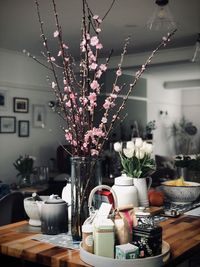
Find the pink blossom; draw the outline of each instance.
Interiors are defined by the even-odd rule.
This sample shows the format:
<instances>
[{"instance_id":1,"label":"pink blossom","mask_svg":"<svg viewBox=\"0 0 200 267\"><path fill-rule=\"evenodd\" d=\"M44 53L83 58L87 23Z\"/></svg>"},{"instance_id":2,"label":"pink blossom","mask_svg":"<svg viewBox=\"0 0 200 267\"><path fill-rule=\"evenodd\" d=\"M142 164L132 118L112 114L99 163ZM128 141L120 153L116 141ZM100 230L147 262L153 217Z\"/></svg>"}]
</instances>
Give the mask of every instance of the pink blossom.
<instances>
[{"instance_id":1,"label":"pink blossom","mask_svg":"<svg viewBox=\"0 0 200 267\"><path fill-rule=\"evenodd\" d=\"M63 97L63 101L66 101L68 98L69 97L65 94Z\"/></svg>"},{"instance_id":2,"label":"pink blossom","mask_svg":"<svg viewBox=\"0 0 200 267\"><path fill-rule=\"evenodd\" d=\"M88 54L90 62L91 61L97 62L96 61L96 56L94 56L94 55L91 50Z\"/></svg>"},{"instance_id":3,"label":"pink blossom","mask_svg":"<svg viewBox=\"0 0 200 267\"><path fill-rule=\"evenodd\" d=\"M60 34L59 33L57 29L54 33L54 37L56 37Z\"/></svg>"},{"instance_id":4,"label":"pink blossom","mask_svg":"<svg viewBox=\"0 0 200 267\"><path fill-rule=\"evenodd\" d=\"M83 103L84 107L88 102L88 100L85 96L83 99Z\"/></svg>"},{"instance_id":5,"label":"pink blossom","mask_svg":"<svg viewBox=\"0 0 200 267\"><path fill-rule=\"evenodd\" d=\"M57 85L55 82L52 82L52 87L54 90Z\"/></svg>"},{"instance_id":6,"label":"pink blossom","mask_svg":"<svg viewBox=\"0 0 200 267\"><path fill-rule=\"evenodd\" d=\"M94 37L91 37L90 43L92 46L96 46L99 42L99 40L97 36L92 36Z\"/></svg>"},{"instance_id":7,"label":"pink blossom","mask_svg":"<svg viewBox=\"0 0 200 267\"><path fill-rule=\"evenodd\" d=\"M72 134L70 132L66 132L65 137L67 141L71 141L72 139Z\"/></svg>"},{"instance_id":8,"label":"pink blossom","mask_svg":"<svg viewBox=\"0 0 200 267\"><path fill-rule=\"evenodd\" d=\"M85 39L83 40L82 41L80 44L81 47L86 45L86 40Z\"/></svg>"},{"instance_id":9,"label":"pink blossom","mask_svg":"<svg viewBox=\"0 0 200 267\"><path fill-rule=\"evenodd\" d=\"M97 20L99 24L102 23L102 19L99 17Z\"/></svg>"},{"instance_id":10,"label":"pink blossom","mask_svg":"<svg viewBox=\"0 0 200 267\"><path fill-rule=\"evenodd\" d=\"M114 91L119 92L120 90L119 86L114 85L116 86L114 86Z\"/></svg>"},{"instance_id":11,"label":"pink blossom","mask_svg":"<svg viewBox=\"0 0 200 267\"><path fill-rule=\"evenodd\" d=\"M114 102L111 102L111 106L112 108L116 105L115 104Z\"/></svg>"},{"instance_id":12,"label":"pink blossom","mask_svg":"<svg viewBox=\"0 0 200 267\"><path fill-rule=\"evenodd\" d=\"M71 93L71 90L70 86L65 86L64 88L64 92L67 93Z\"/></svg>"},{"instance_id":13,"label":"pink blossom","mask_svg":"<svg viewBox=\"0 0 200 267\"><path fill-rule=\"evenodd\" d=\"M55 60L56 59L52 56L51 58L50 56L50 61L54 62Z\"/></svg>"},{"instance_id":14,"label":"pink blossom","mask_svg":"<svg viewBox=\"0 0 200 267\"><path fill-rule=\"evenodd\" d=\"M89 67L90 69L95 70L96 69L98 65L97 64L93 62Z\"/></svg>"},{"instance_id":15,"label":"pink blossom","mask_svg":"<svg viewBox=\"0 0 200 267\"><path fill-rule=\"evenodd\" d=\"M100 78L102 74L102 71L99 69L96 73L96 78Z\"/></svg>"},{"instance_id":16,"label":"pink blossom","mask_svg":"<svg viewBox=\"0 0 200 267\"><path fill-rule=\"evenodd\" d=\"M122 74L122 73L121 69L118 69L116 73L117 76L121 76Z\"/></svg>"},{"instance_id":17,"label":"pink blossom","mask_svg":"<svg viewBox=\"0 0 200 267\"><path fill-rule=\"evenodd\" d=\"M72 101L73 99L74 101L75 97L74 93L70 93L70 95L69 96Z\"/></svg>"},{"instance_id":18,"label":"pink blossom","mask_svg":"<svg viewBox=\"0 0 200 267\"><path fill-rule=\"evenodd\" d=\"M77 122L78 124L79 120L79 116L77 115L75 115L75 122Z\"/></svg>"},{"instance_id":19,"label":"pink blossom","mask_svg":"<svg viewBox=\"0 0 200 267\"><path fill-rule=\"evenodd\" d=\"M70 48L65 44L63 44L63 48L66 49Z\"/></svg>"},{"instance_id":20,"label":"pink blossom","mask_svg":"<svg viewBox=\"0 0 200 267\"><path fill-rule=\"evenodd\" d=\"M110 97L114 99L118 98L117 97L117 95L115 94L110 94Z\"/></svg>"},{"instance_id":21,"label":"pink blossom","mask_svg":"<svg viewBox=\"0 0 200 267\"><path fill-rule=\"evenodd\" d=\"M96 49L100 49L99 50L103 48L103 45L100 43L99 43L96 45Z\"/></svg>"},{"instance_id":22,"label":"pink blossom","mask_svg":"<svg viewBox=\"0 0 200 267\"><path fill-rule=\"evenodd\" d=\"M101 64L100 67L101 70L105 72L107 69L107 68L106 64Z\"/></svg>"},{"instance_id":23,"label":"pink blossom","mask_svg":"<svg viewBox=\"0 0 200 267\"><path fill-rule=\"evenodd\" d=\"M89 40L90 38L90 34L88 33L86 33L86 39Z\"/></svg>"},{"instance_id":24,"label":"pink blossom","mask_svg":"<svg viewBox=\"0 0 200 267\"><path fill-rule=\"evenodd\" d=\"M84 149L85 148L86 148L88 144L85 142L83 144Z\"/></svg>"},{"instance_id":25,"label":"pink blossom","mask_svg":"<svg viewBox=\"0 0 200 267\"><path fill-rule=\"evenodd\" d=\"M92 90L98 89L100 85L99 84L97 80L93 80L91 84L90 85L91 89L94 89Z\"/></svg>"},{"instance_id":26,"label":"pink blossom","mask_svg":"<svg viewBox=\"0 0 200 267\"><path fill-rule=\"evenodd\" d=\"M93 156L97 155L98 156L99 155L99 151L95 149L91 149L91 155Z\"/></svg>"},{"instance_id":27,"label":"pink blossom","mask_svg":"<svg viewBox=\"0 0 200 267\"><path fill-rule=\"evenodd\" d=\"M99 28L96 28L96 32L99 32L97 33L101 32L101 28L97 27Z\"/></svg>"},{"instance_id":28,"label":"pink blossom","mask_svg":"<svg viewBox=\"0 0 200 267\"><path fill-rule=\"evenodd\" d=\"M74 140L72 140L72 144L75 148L77 146L77 142Z\"/></svg>"},{"instance_id":29,"label":"pink blossom","mask_svg":"<svg viewBox=\"0 0 200 267\"><path fill-rule=\"evenodd\" d=\"M69 108L71 108L71 102L70 99L67 103L66 101L66 106Z\"/></svg>"},{"instance_id":30,"label":"pink blossom","mask_svg":"<svg viewBox=\"0 0 200 267\"><path fill-rule=\"evenodd\" d=\"M90 93L90 95L88 97L89 100L92 101L96 101L97 97L96 93Z\"/></svg>"},{"instance_id":31,"label":"pink blossom","mask_svg":"<svg viewBox=\"0 0 200 267\"><path fill-rule=\"evenodd\" d=\"M103 124L107 123L107 118L105 117L103 117L101 121Z\"/></svg>"},{"instance_id":32,"label":"pink blossom","mask_svg":"<svg viewBox=\"0 0 200 267\"><path fill-rule=\"evenodd\" d=\"M57 57L58 55L58 57L62 55L62 51L60 50L58 53Z\"/></svg>"},{"instance_id":33,"label":"pink blossom","mask_svg":"<svg viewBox=\"0 0 200 267\"><path fill-rule=\"evenodd\" d=\"M93 15L93 19L95 20L99 19L99 15Z\"/></svg>"},{"instance_id":34,"label":"pink blossom","mask_svg":"<svg viewBox=\"0 0 200 267\"><path fill-rule=\"evenodd\" d=\"M104 104L103 105L104 109L106 109L106 110L110 108L111 104L111 102L107 99L106 99Z\"/></svg>"}]
</instances>

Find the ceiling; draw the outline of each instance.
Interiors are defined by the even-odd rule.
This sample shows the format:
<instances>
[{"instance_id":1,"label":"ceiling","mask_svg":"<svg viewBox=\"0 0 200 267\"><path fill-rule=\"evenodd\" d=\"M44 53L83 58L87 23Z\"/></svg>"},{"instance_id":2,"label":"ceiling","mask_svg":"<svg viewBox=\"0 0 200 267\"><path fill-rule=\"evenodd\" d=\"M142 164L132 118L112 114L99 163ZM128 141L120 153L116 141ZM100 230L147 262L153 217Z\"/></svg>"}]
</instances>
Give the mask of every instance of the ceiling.
<instances>
[{"instance_id":1,"label":"ceiling","mask_svg":"<svg viewBox=\"0 0 200 267\"><path fill-rule=\"evenodd\" d=\"M146 23L148 19L153 12L155 7L155 0L116 0L114 5L102 25L101 39L104 47L102 54L104 56L112 49L114 49L114 55L120 54L125 39L129 34L132 38L128 49L128 53L134 53L150 51L155 47L166 33L150 31L146 27ZM0 0L0 48L21 51L24 49L37 56L43 48L42 45L34 0ZM190 46L194 46L198 32L200 32L200 0L169 0L170 7L177 25L177 31L171 42L168 44L168 48L176 48ZM60 20L63 29L65 42L69 45L71 54L76 58L79 54L79 48L82 0L57 0L57 7ZM54 22L54 18L52 14L51 0L40 0L41 4L41 14L43 18L46 35L50 41L53 40L53 33L55 29ZM94 14L98 14L102 17L106 12L113 0L87 0ZM51 44L53 50L55 45Z\"/></svg>"}]
</instances>

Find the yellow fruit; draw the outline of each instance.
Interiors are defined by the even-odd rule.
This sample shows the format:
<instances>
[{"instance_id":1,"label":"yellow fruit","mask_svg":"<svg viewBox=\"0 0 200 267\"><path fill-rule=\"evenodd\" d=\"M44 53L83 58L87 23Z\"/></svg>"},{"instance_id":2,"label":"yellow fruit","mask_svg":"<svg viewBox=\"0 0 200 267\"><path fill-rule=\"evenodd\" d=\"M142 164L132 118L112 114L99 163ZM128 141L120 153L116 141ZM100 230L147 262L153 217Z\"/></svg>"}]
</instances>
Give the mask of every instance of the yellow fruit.
<instances>
[{"instance_id":1,"label":"yellow fruit","mask_svg":"<svg viewBox=\"0 0 200 267\"><path fill-rule=\"evenodd\" d=\"M166 185L177 186L188 186L189 184L184 181L183 177L180 177L180 178L173 180L172 180L165 182Z\"/></svg>"}]
</instances>

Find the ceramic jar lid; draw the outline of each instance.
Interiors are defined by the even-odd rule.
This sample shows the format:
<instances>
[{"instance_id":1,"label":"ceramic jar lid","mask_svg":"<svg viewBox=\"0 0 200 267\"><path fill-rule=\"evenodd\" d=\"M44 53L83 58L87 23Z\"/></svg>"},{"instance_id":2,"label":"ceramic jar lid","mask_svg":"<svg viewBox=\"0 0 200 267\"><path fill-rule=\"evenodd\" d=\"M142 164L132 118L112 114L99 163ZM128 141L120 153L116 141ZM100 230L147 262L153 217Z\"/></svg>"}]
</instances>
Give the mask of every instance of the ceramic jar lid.
<instances>
[{"instance_id":1,"label":"ceramic jar lid","mask_svg":"<svg viewBox=\"0 0 200 267\"><path fill-rule=\"evenodd\" d=\"M129 177L126 176L126 174L122 174L122 176L118 177L115 178L115 185L132 186L133 184L133 178Z\"/></svg>"}]
</instances>

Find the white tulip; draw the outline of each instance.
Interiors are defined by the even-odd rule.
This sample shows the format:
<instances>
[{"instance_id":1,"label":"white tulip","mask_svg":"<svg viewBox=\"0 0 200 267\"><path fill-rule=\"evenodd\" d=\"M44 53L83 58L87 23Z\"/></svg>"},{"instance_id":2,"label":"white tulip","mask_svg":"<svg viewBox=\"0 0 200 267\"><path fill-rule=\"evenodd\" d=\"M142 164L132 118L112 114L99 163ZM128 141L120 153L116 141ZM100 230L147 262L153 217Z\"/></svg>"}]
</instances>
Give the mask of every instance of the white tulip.
<instances>
[{"instance_id":1,"label":"white tulip","mask_svg":"<svg viewBox=\"0 0 200 267\"><path fill-rule=\"evenodd\" d=\"M151 154L153 150L153 145L149 143L147 143L146 142L145 151L147 154Z\"/></svg>"},{"instance_id":2,"label":"white tulip","mask_svg":"<svg viewBox=\"0 0 200 267\"><path fill-rule=\"evenodd\" d=\"M122 144L123 143L118 142L114 143L114 150L117 152L121 152L122 150Z\"/></svg>"},{"instance_id":3,"label":"white tulip","mask_svg":"<svg viewBox=\"0 0 200 267\"><path fill-rule=\"evenodd\" d=\"M143 144L143 142L142 138L135 138L135 147L137 148L141 148Z\"/></svg>"},{"instance_id":4,"label":"white tulip","mask_svg":"<svg viewBox=\"0 0 200 267\"><path fill-rule=\"evenodd\" d=\"M140 149L137 149L135 153L135 156L139 159L143 159L145 155L145 154L144 150Z\"/></svg>"},{"instance_id":5,"label":"white tulip","mask_svg":"<svg viewBox=\"0 0 200 267\"><path fill-rule=\"evenodd\" d=\"M124 148L123 151L124 155L128 158L132 158L134 153L134 149L132 149Z\"/></svg>"},{"instance_id":6,"label":"white tulip","mask_svg":"<svg viewBox=\"0 0 200 267\"><path fill-rule=\"evenodd\" d=\"M126 148L129 149L135 150L134 149L135 146L133 141L128 141L126 144Z\"/></svg>"},{"instance_id":7,"label":"white tulip","mask_svg":"<svg viewBox=\"0 0 200 267\"><path fill-rule=\"evenodd\" d=\"M143 141L142 149L145 150L146 148L147 142L145 141Z\"/></svg>"}]
</instances>

